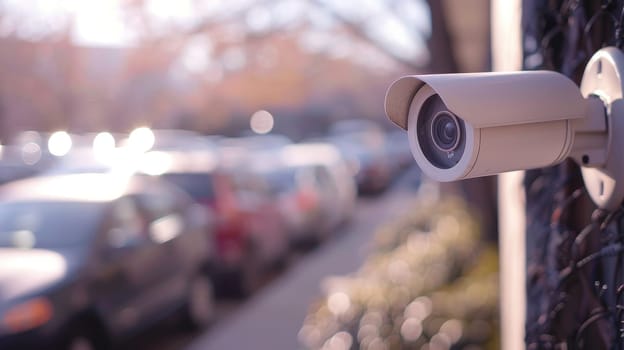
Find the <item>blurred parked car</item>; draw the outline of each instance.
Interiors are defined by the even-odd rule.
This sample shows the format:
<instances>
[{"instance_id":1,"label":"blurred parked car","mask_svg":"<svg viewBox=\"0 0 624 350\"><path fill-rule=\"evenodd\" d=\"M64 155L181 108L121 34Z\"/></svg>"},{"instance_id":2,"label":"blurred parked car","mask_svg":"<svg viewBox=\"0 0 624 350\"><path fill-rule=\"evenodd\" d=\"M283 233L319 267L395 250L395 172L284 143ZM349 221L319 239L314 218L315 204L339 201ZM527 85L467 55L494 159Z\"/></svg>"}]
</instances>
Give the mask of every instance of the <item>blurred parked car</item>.
<instances>
[{"instance_id":1,"label":"blurred parked car","mask_svg":"<svg viewBox=\"0 0 624 350\"><path fill-rule=\"evenodd\" d=\"M2 146L2 160L8 163L12 163L16 165L23 166L33 172L40 172L51 166L54 162L56 157L52 156L47 147L46 135L40 133L35 131L27 131L19 134L8 144Z\"/></svg>"},{"instance_id":2,"label":"blurred parked car","mask_svg":"<svg viewBox=\"0 0 624 350\"><path fill-rule=\"evenodd\" d=\"M349 136L339 137L327 140L339 149L342 155L347 161L352 173L356 180L359 194L376 194L381 192L387 188L392 179L392 168L389 161L384 154L382 146L376 147L371 147L357 139L359 137Z\"/></svg>"},{"instance_id":3,"label":"blurred parked car","mask_svg":"<svg viewBox=\"0 0 624 350\"><path fill-rule=\"evenodd\" d=\"M325 189L333 192L331 195L325 191L325 194L328 198L325 203L330 203L336 206L332 211L334 216L330 221L333 228L350 220L355 209L357 193L357 184L350 169L347 161L341 154L339 149L333 145L328 143L304 143L286 147L282 153L282 157L289 165L294 166L307 163L314 164L326 169L330 185ZM317 181L322 184L323 180L323 170L317 173Z\"/></svg>"},{"instance_id":4,"label":"blurred parked car","mask_svg":"<svg viewBox=\"0 0 624 350\"><path fill-rule=\"evenodd\" d=\"M33 144L26 146L26 151L21 147L13 145L0 145L0 185L17 180L37 175L46 169L49 165L39 161L41 158L41 149L37 146Z\"/></svg>"},{"instance_id":5,"label":"blurred parked car","mask_svg":"<svg viewBox=\"0 0 624 350\"><path fill-rule=\"evenodd\" d=\"M268 134L266 135L260 135L246 136L234 138L223 138L218 141L220 147L240 147L254 152L261 151L265 151L278 150L294 142L286 136L278 134Z\"/></svg>"},{"instance_id":6,"label":"blurred parked car","mask_svg":"<svg viewBox=\"0 0 624 350\"><path fill-rule=\"evenodd\" d=\"M60 158L43 173L48 174L69 174L92 173L104 173L112 171L118 163L120 163L124 157L123 152L117 149L111 149L106 156L98 156L91 147L85 147L81 146L73 149L66 155Z\"/></svg>"},{"instance_id":7,"label":"blurred parked car","mask_svg":"<svg viewBox=\"0 0 624 350\"><path fill-rule=\"evenodd\" d=\"M21 153L21 149L11 146L0 146L0 184L3 184L35 175L41 171L39 167L25 163Z\"/></svg>"},{"instance_id":8,"label":"blurred parked car","mask_svg":"<svg viewBox=\"0 0 624 350\"><path fill-rule=\"evenodd\" d=\"M182 311L189 325L205 326L213 317L212 283L205 273L209 263L210 248L203 230L207 222L198 218L189 197L170 185L149 177L115 177L103 174L82 174L32 178L8 184L0 190L0 349L34 348L39 349L92 349L115 343L175 312Z\"/></svg>"},{"instance_id":9,"label":"blurred parked car","mask_svg":"<svg viewBox=\"0 0 624 350\"><path fill-rule=\"evenodd\" d=\"M156 164L167 164L155 174L182 188L208 211L214 213L216 225L215 232L217 262L216 266L217 280L234 289L237 294L248 295L256 289L267 270L284 262L289 252L288 237L286 227L275 203L271 199L261 182L241 166L223 167L217 155L209 151L201 153L163 152L152 153L160 156L161 160L154 158Z\"/></svg>"},{"instance_id":10,"label":"blurred parked car","mask_svg":"<svg viewBox=\"0 0 624 350\"><path fill-rule=\"evenodd\" d=\"M393 175L392 163L388 158L385 151L385 135L382 129L378 125L371 121L367 120L344 120L336 123L331 127L328 141L337 147L348 162L356 178L359 192L365 194L371 193L376 194L385 190L391 182Z\"/></svg>"},{"instance_id":11,"label":"blurred parked car","mask_svg":"<svg viewBox=\"0 0 624 350\"><path fill-rule=\"evenodd\" d=\"M330 135L338 136L346 134L363 133L376 133L378 134L383 132L381 128L378 124L371 120L361 119L347 119L337 121L330 126Z\"/></svg>"},{"instance_id":12,"label":"blurred parked car","mask_svg":"<svg viewBox=\"0 0 624 350\"><path fill-rule=\"evenodd\" d=\"M0 185L11 182L17 180L29 177L36 175L39 172L28 165L10 162L0 161Z\"/></svg>"},{"instance_id":13,"label":"blurred parked car","mask_svg":"<svg viewBox=\"0 0 624 350\"><path fill-rule=\"evenodd\" d=\"M311 143L309 144L296 144L284 147L277 158L273 152L257 159L256 169L267 179L287 222L293 243L297 245L308 243L318 243L350 218L355 205L356 189L354 179L337 149L329 144ZM274 162L269 161L273 158Z\"/></svg>"},{"instance_id":14,"label":"blurred parked car","mask_svg":"<svg viewBox=\"0 0 624 350\"><path fill-rule=\"evenodd\" d=\"M387 159L391 162L391 166L394 174L398 173L413 164L414 160L410 150L408 137L403 130L398 130L387 133L385 138L384 151L387 156Z\"/></svg>"},{"instance_id":15,"label":"blurred parked car","mask_svg":"<svg viewBox=\"0 0 624 350\"><path fill-rule=\"evenodd\" d=\"M215 141L194 131L179 129L155 129L152 130L154 137L154 143L152 150L166 151L195 150L209 149L215 147Z\"/></svg>"}]
</instances>

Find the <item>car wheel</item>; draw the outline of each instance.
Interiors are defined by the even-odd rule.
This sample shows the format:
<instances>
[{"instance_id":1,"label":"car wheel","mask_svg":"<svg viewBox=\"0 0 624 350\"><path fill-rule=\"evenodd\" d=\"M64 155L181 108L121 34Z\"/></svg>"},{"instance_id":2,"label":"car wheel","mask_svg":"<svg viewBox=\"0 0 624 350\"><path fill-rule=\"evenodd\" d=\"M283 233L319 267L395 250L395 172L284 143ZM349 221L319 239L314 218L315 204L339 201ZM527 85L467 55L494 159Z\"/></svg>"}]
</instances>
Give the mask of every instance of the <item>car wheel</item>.
<instances>
[{"instance_id":1,"label":"car wheel","mask_svg":"<svg viewBox=\"0 0 624 350\"><path fill-rule=\"evenodd\" d=\"M69 343L67 349L70 350L95 350L96 348L93 343L93 341L86 336L79 336L72 338Z\"/></svg>"},{"instance_id":2,"label":"car wheel","mask_svg":"<svg viewBox=\"0 0 624 350\"><path fill-rule=\"evenodd\" d=\"M237 295L242 298L246 298L250 296L259 289L262 284L265 273L267 268L266 263L263 263L259 257L258 247L255 242L249 242L246 252L246 258L237 274L236 289Z\"/></svg>"},{"instance_id":3,"label":"car wheel","mask_svg":"<svg viewBox=\"0 0 624 350\"><path fill-rule=\"evenodd\" d=\"M200 329L209 325L213 320L215 313L214 290L211 280L206 276L202 274L197 274L190 283L185 310L186 325L193 329Z\"/></svg>"},{"instance_id":4,"label":"car wheel","mask_svg":"<svg viewBox=\"0 0 624 350\"><path fill-rule=\"evenodd\" d=\"M95 335L94 331L89 331L90 328L83 326L75 326L66 337L64 342L62 348L68 350L93 350L100 349L104 346L98 346Z\"/></svg>"}]
</instances>

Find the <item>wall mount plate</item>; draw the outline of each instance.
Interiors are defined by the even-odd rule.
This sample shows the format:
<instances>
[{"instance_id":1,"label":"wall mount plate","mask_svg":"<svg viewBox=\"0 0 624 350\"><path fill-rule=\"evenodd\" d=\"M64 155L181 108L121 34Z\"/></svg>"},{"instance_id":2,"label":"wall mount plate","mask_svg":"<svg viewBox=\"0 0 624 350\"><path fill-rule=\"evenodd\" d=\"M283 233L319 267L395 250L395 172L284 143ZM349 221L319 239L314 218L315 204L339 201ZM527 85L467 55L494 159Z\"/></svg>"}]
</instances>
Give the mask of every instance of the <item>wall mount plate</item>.
<instances>
[{"instance_id":1,"label":"wall mount plate","mask_svg":"<svg viewBox=\"0 0 624 350\"><path fill-rule=\"evenodd\" d=\"M580 89L584 97L592 95L598 96L603 101L606 111L608 137L607 146L607 158L603 167L581 167L585 185L590 196L597 206L604 209L613 210L619 207L624 199L624 102L623 98L624 82L624 54L619 48L607 47L596 52L587 65L585 69Z\"/></svg>"}]
</instances>

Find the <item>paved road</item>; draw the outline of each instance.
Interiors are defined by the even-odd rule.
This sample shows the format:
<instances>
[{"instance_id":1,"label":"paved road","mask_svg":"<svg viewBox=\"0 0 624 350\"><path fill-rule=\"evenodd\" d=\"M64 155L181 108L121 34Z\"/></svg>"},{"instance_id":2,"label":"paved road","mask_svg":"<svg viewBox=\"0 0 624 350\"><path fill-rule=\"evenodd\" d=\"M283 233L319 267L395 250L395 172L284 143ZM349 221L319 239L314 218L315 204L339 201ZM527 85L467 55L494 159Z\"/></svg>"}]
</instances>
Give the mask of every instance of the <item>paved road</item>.
<instances>
[{"instance_id":1,"label":"paved road","mask_svg":"<svg viewBox=\"0 0 624 350\"><path fill-rule=\"evenodd\" d=\"M299 348L297 335L310 304L320 296L320 283L328 276L346 274L357 270L369 252L371 239L379 225L403 213L409 208L409 203L416 197L413 188L407 184L408 179L403 181L381 197L364 199L359 202L352 224L332 241L326 243L317 250L306 255L293 266L244 304L239 306L235 310L198 338L188 348L189 350L236 349L257 349L290 350Z\"/></svg>"}]
</instances>

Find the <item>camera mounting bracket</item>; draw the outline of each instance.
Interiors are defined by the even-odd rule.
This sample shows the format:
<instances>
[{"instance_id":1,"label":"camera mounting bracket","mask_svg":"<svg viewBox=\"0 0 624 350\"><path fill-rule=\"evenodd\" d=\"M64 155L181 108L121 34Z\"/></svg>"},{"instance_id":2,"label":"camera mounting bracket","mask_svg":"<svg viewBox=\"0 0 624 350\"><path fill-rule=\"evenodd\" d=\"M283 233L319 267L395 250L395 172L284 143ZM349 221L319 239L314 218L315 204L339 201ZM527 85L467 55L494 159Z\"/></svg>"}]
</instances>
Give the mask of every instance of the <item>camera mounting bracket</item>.
<instances>
[{"instance_id":1,"label":"camera mounting bracket","mask_svg":"<svg viewBox=\"0 0 624 350\"><path fill-rule=\"evenodd\" d=\"M580 88L582 95L590 100L598 97L603 104L602 109L598 111L592 110L592 104L588 104L589 108L586 125L580 128L595 134L600 133L600 127L596 128L596 124L601 124L606 127L606 136L594 138L600 142L606 142L606 145L596 145L606 151L600 164L592 164L588 155L583 155L580 162L583 178L589 195L598 207L611 210L618 208L624 200L624 98L624 53L616 47L607 47L596 52L587 65L584 72Z\"/></svg>"}]
</instances>

